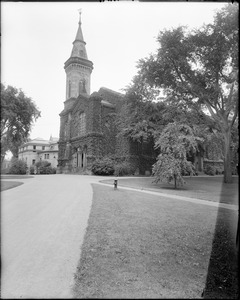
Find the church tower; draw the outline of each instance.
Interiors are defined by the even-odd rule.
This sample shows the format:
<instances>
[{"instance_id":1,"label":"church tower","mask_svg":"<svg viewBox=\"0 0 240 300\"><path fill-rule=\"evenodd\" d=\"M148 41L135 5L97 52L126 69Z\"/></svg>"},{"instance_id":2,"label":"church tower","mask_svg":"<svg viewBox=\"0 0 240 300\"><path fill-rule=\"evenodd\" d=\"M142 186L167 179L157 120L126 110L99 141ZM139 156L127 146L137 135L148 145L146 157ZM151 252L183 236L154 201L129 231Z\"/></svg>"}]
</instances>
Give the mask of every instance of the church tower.
<instances>
[{"instance_id":1,"label":"church tower","mask_svg":"<svg viewBox=\"0 0 240 300\"><path fill-rule=\"evenodd\" d=\"M77 98L81 94L90 95L90 87L91 73L93 69L93 63L88 59L85 45L87 45L83 38L82 30L81 25L81 10L79 13L79 24L77 33L74 41L72 50L70 58L66 61L64 67L66 74L66 100L73 98Z\"/></svg>"}]
</instances>

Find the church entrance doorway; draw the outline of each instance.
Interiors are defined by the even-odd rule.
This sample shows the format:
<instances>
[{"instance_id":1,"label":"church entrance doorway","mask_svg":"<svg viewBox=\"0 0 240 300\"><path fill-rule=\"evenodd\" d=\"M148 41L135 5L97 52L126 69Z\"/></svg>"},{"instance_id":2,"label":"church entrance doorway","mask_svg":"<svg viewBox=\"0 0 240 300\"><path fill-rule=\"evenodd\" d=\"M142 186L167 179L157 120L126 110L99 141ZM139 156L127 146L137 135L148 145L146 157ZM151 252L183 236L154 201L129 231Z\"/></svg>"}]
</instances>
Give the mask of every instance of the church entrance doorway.
<instances>
[{"instance_id":1,"label":"church entrance doorway","mask_svg":"<svg viewBox=\"0 0 240 300\"><path fill-rule=\"evenodd\" d=\"M87 149L85 146L83 149L79 147L77 150L76 157L76 165L78 169L85 169L87 165Z\"/></svg>"}]
</instances>

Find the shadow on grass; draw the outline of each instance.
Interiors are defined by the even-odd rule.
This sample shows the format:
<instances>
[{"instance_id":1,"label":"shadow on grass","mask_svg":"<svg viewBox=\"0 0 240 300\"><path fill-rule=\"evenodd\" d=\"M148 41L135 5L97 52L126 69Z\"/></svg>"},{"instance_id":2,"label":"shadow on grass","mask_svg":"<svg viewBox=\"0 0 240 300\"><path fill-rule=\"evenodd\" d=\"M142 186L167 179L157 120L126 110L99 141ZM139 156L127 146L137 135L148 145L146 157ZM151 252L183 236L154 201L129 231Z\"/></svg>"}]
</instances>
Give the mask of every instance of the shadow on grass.
<instances>
[{"instance_id":1,"label":"shadow on grass","mask_svg":"<svg viewBox=\"0 0 240 300\"><path fill-rule=\"evenodd\" d=\"M238 260L237 237L239 212L220 208L219 207L216 222L214 235L209 263L207 276L204 290L202 295L204 299L238 299L239 295L238 278ZM219 203L225 203L224 199L230 186L223 183L222 186L222 191ZM237 191L236 189L235 199L238 199Z\"/></svg>"}]
</instances>

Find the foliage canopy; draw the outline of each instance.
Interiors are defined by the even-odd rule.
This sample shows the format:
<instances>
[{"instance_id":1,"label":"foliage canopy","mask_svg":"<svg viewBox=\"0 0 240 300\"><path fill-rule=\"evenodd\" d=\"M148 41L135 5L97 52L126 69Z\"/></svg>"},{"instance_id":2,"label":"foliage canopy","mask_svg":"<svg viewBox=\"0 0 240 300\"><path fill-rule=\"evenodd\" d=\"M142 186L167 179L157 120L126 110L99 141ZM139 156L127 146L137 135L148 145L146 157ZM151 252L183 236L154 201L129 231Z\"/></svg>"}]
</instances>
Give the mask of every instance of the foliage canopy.
<instances>
[{"instance_id":1,"label":"foliage canopy","mask_svg":"<svg viewBox=\"0 0 240 300\"><path fill-rule=\"evenodd\" d=\"M1 159L3 160L6 152L9 150L12 152L13 156L17 157L18 153L18 148L28 137L33 123L40 116L40 112L31 98L27 97L21 89L18 89L11 86L7 86L7 89L1 82Z\"/></svg>"},{"instance_id":2,"label":"foliage canopy","mask_svg":"<svg viewBox=\"0 0 240 300\"><path fill-rule=\"evenodd\" d=\"M187 160L187 154L191 152L196 152L197 148L197 142L201 140L201 139L195 136L192 130L189 126L185 124L181 124L174 122L168 124L163 130L160 136L156 140L155 147L160 149L160 153L157 158L157 162L153 165L153 173L156 178L156 182L161 181L174 182L176 188L178 184L184 184L183 175L184 173L188 173L191 175L195 172L192 163Z\"/></svg>"},{"instance_id":3,"label":"foliage canopy","mask_svg":"<svg viewBox=\"0 0 240 300\"><path fill-rule=\"evenodd\" d=\"M239 8L237 3L229 3L222 9L216 13L213 24L207 24L198 29L190 30L183 26L173 29L160 31L158 38L159 47L156 53L152 54L148 57L140 60L138 66L139 70L128 90L138 98L140 102L157 100L163 102L170 107L181 108L187 113L195 111L198 116L207 116L211 123L210 127L218 131L222 137L224 144L224 182L232 182L231 169L231 153L230 148L231 144L232 132L234 125L238 120L238 12ZM194 124L193 118L191 123Z\"/></svg>"}]
</instances>

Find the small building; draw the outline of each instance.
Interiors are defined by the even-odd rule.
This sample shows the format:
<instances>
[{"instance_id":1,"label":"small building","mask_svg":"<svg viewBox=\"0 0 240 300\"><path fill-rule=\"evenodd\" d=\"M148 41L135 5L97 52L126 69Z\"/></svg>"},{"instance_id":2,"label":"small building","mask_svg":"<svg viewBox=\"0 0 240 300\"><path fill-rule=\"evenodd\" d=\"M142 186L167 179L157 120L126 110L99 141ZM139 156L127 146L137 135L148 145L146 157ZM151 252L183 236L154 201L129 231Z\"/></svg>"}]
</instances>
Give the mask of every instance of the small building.
<instances>
[{"instance_id":1,"label":"small building","mask_svg":"<svg viewBox=\"0 0 240 300\"><path fill-rule=\"evenodd\" d=\"M39 137L29 141L25 143L19 147L18 158L26 162L28 167L35 165L36 162L43 160L50 162L52 167L57 168L58 160L58 138L55 138L51 136L49 140L45 140Z\"/></svg>"}]
</instances>

